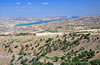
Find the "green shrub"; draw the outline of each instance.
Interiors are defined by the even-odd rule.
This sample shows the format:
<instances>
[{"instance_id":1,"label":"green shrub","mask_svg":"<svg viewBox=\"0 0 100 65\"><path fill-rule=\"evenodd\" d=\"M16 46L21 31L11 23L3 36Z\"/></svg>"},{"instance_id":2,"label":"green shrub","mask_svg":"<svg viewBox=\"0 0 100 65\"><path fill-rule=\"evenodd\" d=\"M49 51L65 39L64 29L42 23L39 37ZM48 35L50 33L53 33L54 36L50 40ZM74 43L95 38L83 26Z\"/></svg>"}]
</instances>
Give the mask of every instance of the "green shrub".
<instances>
[{"instance_id":1,"label":"green shrub","mask_svg":"<svg viewBox=\"0 0 100 65\"><path fill-rule=\"evenodd\" d=\"M61 59L64 60L65 58L65 56L62 56Z\"/></svg>"},{"instance_id":2,"label":"green shrub","mask_svg":"<svg viewBox=\"0 0 100 65\"><path fill-rule=\"evenodd\" d=\"M48 38L46 41L47 44L50 40L51 42L53 38Z\"/></svg>"},{"instance_id":3,"label":"green shrub","mask_svg":"<svg viewBox=\"0 0 100 65\"><path fill-rule=\"evenodd\" d=\"M55 61L57 62L58 61L58 57L56 55L55 57Z\"/></svg>"},{"instance_id":4,"label":"green shrub","mask_svg":"<svg viewBox=\"0 0 100 65\"><path fill-rule=\"evenodd\" d=\"M11 46L8 51L8 52L13 53L12 48L11 50Z\"/></svg>"},{"instance_id":5,"label":"green shrub","mask_svg":"<svg viewBox=\"0 0 100 65\"><path fill-rule=\"evenodd\" d=\"M37 56L36 60L38 61L40 58L40 56Z\"/></svg>"},{"instance_id":6,"label":"green shrub","mask_svg":"<svg viewBox=\"0 0 100 65\"><path fill-rule=\"evenodd\" d=\"M72 60L72 62L79 62L80 61L78 57L74 57Z\"/></svg>"},{"instance_id":7,"label":"green shrub","mask_svg":"<svg viewBox=\"0 0 100 65\"><path fill-rule=\"evenodd\" d=\"M99 37L96 38L99 39Z\"/></svg>"},{"instance_id":8,"label":"green shrub","mask_svg":"<svg viewBox=\"0 0 100 65\"><path fill-rule=\"evenodd\" d=\"M17 45L14 47L17 48L19 46Z\"/></svg>"},{"instance_id":9,"label":"green shrub","mask_svg":"<svg viewBox=\"0 0 100 65\"><path fill-rule=\"evenodd\" d=\"M93 65L100 65L100 60L98 59L90 61L90 64Z\"/></svg>"},{"instance_id":10,"label":"green shrub","mask_svg":"<svg viewBox=\"0 0 100 65\"><path fill-rule=\"evenodd\" d=\"M59 65L70 65L70 63L68 62L61 62L61 64Z\"/></svg>"},{"instance_id":11,"label":"green shrub","mask_svg":"<svg viewBox=\"0 0 100 65\"><path fill-rule=\"evenodd\" d=\"M31 50L35 49L34 48L33 46Z\"/></svg>"},{"instance_id":12,"label":"green shrub","mask_svg":"<svg viewBox=\"0 0 100 65\"><path fill-rule=\"evenodd\" d=\"M32 46L32 44L29 45Z\"/></svg>"},{"instance_id":13,"label":"green shrub","mask_svg":"<svg viewBox=\"0 0 100 65\"><path fill-rule=\"evenodd\" d=\"M35 32L34 35L35 36L36 36Z\"/></svg>"},{"instance_id":14,"label":"green shrub","mask_svg":"<svg viewBox=\"0 0 100 65\"><path fill-rule=\"evenodd\" d=\"M14 65L12 62L10 65Z\"/></svg>"},{"instance_id":15,"label":"green shrub","mask_svg":"<svg viewBox=\"0 0 100 65\"><path fill-rule=\"evenodd\" d=\"M68 59L72 58L70 57L72 56L68 55Z\"/></svg>"},{"instance_id":16,"label":"green shrub","mask_svg":"<svg viewBox=\"0 0 100 65\"><path fill-rule=\"evenodd\" d=\"M89 61L87 60L89 59L84 58L80 61L85 62Z\"/></svg>"},{"instance_id":17,"label":"green shrub","mask_svg":"<svg viewBox=\"0 0 100 65\"><path fill-rule=\"evenodd\" d=\"M25 47L29 47L28 43Z\"/></svg>"},{"instance_id":18,"label":"green shrub","mask_svg":"<svg viewBox=\"0 0 100 65\"><path fill-rule=\"evenodd\" d=\"M13 53L13 56L11 57L13 57L10 62L11 64L15 59L15 55Z\"/></svg>"},{"instance_id":19,"label":"green shrub","mask_svg":"<svg viewBox=\"0 0 100 65\"><path fill-rule=\"evenodd\" d=\"M30 65L26 63L25 63L22 65Z\"/></svg>"},{"instance_id":20,"label":"green shrub","mask_svg":"<svg viewBox=\"0 0 100 65\"><path fill-rule=\"evenodd\" d=\"M21 56L17 59L19 60L23 58L23 56Z\"/></svg>"},{"instance_id":21,"label":"green shrub","mask_svg":"<svg viewBox=\"0 0 100 65\"><path fill-rule=\"evenodd\" d=\"M21 50L24 50L24 46L22 46Z\"/></svg>"},{"instance_id":22,"label":"green shrub","mask_svg":"<svg viewBox=\"0 0 100 65\"><path fill-rule=\"evenodd\" d=\"M95 52L98 53L99 53L99 51Z\"/></svg>"}]
</instances>

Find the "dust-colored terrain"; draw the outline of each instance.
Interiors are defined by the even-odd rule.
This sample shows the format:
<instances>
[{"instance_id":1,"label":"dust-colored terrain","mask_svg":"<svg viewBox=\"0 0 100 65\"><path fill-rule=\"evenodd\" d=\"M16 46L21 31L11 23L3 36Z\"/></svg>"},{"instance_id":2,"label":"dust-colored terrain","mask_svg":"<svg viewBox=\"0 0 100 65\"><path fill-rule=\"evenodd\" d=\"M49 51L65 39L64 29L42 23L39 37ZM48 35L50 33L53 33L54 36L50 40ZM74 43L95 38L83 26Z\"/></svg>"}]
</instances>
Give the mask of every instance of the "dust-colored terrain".
<instances>
[{"instance_id":1,"label":"dust-colored terrain","mask_svg":"<svg viewBox=\"0 0 100 65\"><path fill-rule=\"evenodd\" d=\"M79 17L75 19L71 19L60 21L45 23L37 25L25 26L14 27L15 24L19 24L18 20L21 21L20 23L27 23L28 21L33 22L43 20L47 20L63 18L64 17L44 18L40 18L35 20L35 18L0 18L0 26L0 65L8 65L13 63L15 65L24 65L26 62L26 65L30 65L35 62L40 62L44 64L49 62L55 64L59 65L64 62L68 62L72 63L72 62L76 63L76 61L74 62L73 59L77 57L78 57L79 61L83 63L85 62L90 63L91 63L90 61L98 59L100 60L100 16L86 16L82 17ZM7 20L8 22L3 23L2 21L4 21ZM13 20L17 20L16 22L13 22ZM26 22L24 21L24 22L21 20L27 20ZM62 61L62 57L64 56L64 58ZM87 65L89 65L88 63ZM31 20L33 21L30 21Z\"/></svg>"},{"instance_id":2,"label":"dust-colored terrain","mask_svg":"<svg viewBox=\"0 0 100 65\"><path fill-rule=\"evenodd\" d=\"M67 53L72 51L73 50L75 51L73 52L78 51L80 52L78 52L75 54L78 54L76 55L81 54L82 51L88 51L91 49L95 51L95 56L90 58L89 60L91 60L100 59L99 54L100 53L96 53L96 51L100 51L100 39L97 39L97 37L100 37L100 33L96 32L98 33L94 32L96 33L90 33L89 38L90 38L89 42L88 40L83 38L80 40L79 41L80 44L78 45L76 45L77 43L67 47L67 48L62 50L61 47L62 49L63 45L60 47L60 42L58 41L59 39L63 41L64 41L65 37L67 42L66 43L70 42L70 44L74 41L81 37L81 35L78 35L82 33L77 33L74 39L71 39L73 38L69 35L68 35L64 37L62 36L64 35L59 35L57 38L57 35L51 35L53 34L49 35L38 36L28 35L23 36L9 37L0 37L0 61L1 61L0 64L6 65L9 64L12 58L13 54L15 55L15 60L13 62L14 64L19 65L21 60L18 60L19 57L23 55L23 58L23 59L26 58L29 60L30 60L35 57L38 56L40 56L42 57L37 61L44 62L45 58L46 60L46 62L51 62L55 64L58 64L62 62L60 58L57 62L53 62L55 61L47 58L45 57L53 57L57 56L59 57L66 56ZM45 45L50 44L52 50L53 51L49 52L44 56L41 56L42 55L43 51L45 51L46 50L48 46ZM24 56L22 53L22 55L18 54L18 52L19 54L23 45L24 47L24 53L26 53ZM48 43L45 41L49 39L48 38L53 38L53 40ZM9 48L11 48L13 52L9 52ZM83 48L84 46L84 50L82 50L80 51L79 51L80 49L81 48ZM15 46L18 45L18 46L16 49ZM39 52L42 50L42 51L40 54ZM53 48L56 47L57 47L57 49ZM82 34L86 34L88 33L84 33ZM28 47L25 46L28 45ZM31 48L34 47L34 49ZM44 49L41 48L45 47L44 48ZM66 59L68 59L67 56ZM28 62L29 61L25 62L28 63ZM53 44L54 42L54 46ZM50 51L50 49L48 50ZM42 49L39 49L40 48Z\"/></svg>"}]
</instances>

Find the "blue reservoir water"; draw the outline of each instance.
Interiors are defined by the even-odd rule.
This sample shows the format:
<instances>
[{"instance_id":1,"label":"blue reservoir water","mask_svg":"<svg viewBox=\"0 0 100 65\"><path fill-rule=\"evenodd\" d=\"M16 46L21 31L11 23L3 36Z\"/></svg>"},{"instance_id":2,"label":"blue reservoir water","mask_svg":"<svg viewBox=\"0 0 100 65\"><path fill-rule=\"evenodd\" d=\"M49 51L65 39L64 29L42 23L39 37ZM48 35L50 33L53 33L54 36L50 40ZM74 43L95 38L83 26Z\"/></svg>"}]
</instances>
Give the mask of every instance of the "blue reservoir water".
<instances>
[{"instance_id":1,"label":"blue reservoir water","mask_svg":"<svg viewBox=\"0 0 100 65\"><path fill-rule=\"evenodd\" d=\"M25 26L37 24L48 23L49 22L58 21L70 19L77 18L79 16L72 16L71 18L61 19L50 20L46 21L41 21L32 23L22 24L18 24L14 26Z\"/></svg>"}]
</instances>

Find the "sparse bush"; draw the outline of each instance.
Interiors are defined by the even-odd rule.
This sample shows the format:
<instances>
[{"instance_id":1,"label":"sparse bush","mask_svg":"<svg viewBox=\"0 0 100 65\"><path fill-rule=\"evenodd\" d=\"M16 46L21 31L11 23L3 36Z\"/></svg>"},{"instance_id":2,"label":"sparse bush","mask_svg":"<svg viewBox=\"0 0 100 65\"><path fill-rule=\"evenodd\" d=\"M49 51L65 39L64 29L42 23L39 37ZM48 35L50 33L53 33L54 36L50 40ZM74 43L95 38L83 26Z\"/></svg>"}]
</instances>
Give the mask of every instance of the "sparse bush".
<instances>
[{"instance_id":1,"label":"sparse bush","mask_svg":"<svg viewBox=\"0 0 100 65\"><path fill-rule=\"evenodd\" d=\"M55 52L58 48L57 46L54 46L54 47Z\"/></svg>"},{"instance_id":2,"label":"sparse bush","mask_svg":"<svg viewBox=\"0 0 100 65\"><path fill-rule=\"evenodd\" d=\"M32 46L32 44L29 45Z\"/></svg>"},{"instance_id":3,"label":"sparse bush","mask_svg":"<svg viewBox=\"0 0 100 65\"><path fill-rule=\"evenodd\" d=\"M64 34L63 37L66 37L67 35L68 34Z\"/></svg>"},{"instance_id":4,"label":"sparse bush","mask_svg":"<svg viewBox=\"0 0 100 65\"><path fill-rule=\"evenodd\" d=\"M84 58L80 61L85 62L87 62L89 60Z\"/></svg>"},{"instance_id":5,"label":"sparse bush","mask_svg":"<svg viewBox=\"0 0 100 65\"><path fill-rule=\"evenodd\" d=\"M59 36L58 34L56 38L60 37Z\"/></svg>"},{"instance_id":6,"label":"sparse bush","mask_svg":"<svg viewBox=\"0 0 100 65\"><path fill-rule=\"evenodd\" d=\"M28 43L25 47L29 47Z\"/></svg>"},{"instance_id":7,"label":"sparse bush","mask_svg":"<svg viewBox=\"0 0 100 65\"><path fill-rule=\"evenodd\" d=\"M85 57L86 56L85 52L82 52L82 56Z\"/></svg>"},{"instance_id":8,"label":"sparse bush","mask_svg":"<svg viewBox=\"0 0 100 65\"><path fill-rule=\"evenodd\" d=\"M21 50L24 50L24 46L22 46Z\"/></svg>"},{"instance_id":9,"label":"sparse bush","mask_svg":"<svg viewBox=\"0 0 100 65\"><path fill-rule=\"evenodd\" d=\"M26 54L28 53L23 53L24 56L28 55Z\"/></svg>"},{"instance_id":10,"label":"sparse bush","mask_svg":"<svg viewBox=\"0 0 100 65\"><path fill-rule=\"evenodd\" d=\"M74 57L72 60L72 62L79 62L80 61L78 57Z\"/></svg>"},{"instance_id":11,"label":"sparse bush","mask_svg":"<svg viewBox=\"0 0 100 65\"><path fill-rule=\"evenodd\" d=\"M43 56L47 55L43 52L42 55Z\"/></svg>"},{"instance_id":12,"label":"sparse bush","mask_svg":"<svg viewBox=\"0 0 100 65\"><path fill-rule=\"evenodd\" d=\"M72 56L68 55L68 59L72 58L70 57Z\"/></svg>"},{"instance_id":13,"label":"sparse bush","mask_svg":"<svg viewBox=\"0 0 100 65\"><path fill-rule=\"evenodd\" d=\"M96 38L99 39L99 37Z\"/></svg>"},{"instance_id":14,"label":"sparse bush","mask_svg":"<svg viewBox=\"0 0 100 65\"><path fill-rule=\"evenodd\" d=\"M21 64L25 64L28 60L26 57L24 61L24 59L22 59Z\"/></svg>"},{"instance_id":15,"label":"sparse bush","mask_svg":"<svg viewBox=\"0 0 100 65\"><path fill-rule=\"evenodd\" d=\"M30 65L26 63L25 63L22 65Z\"/></svg>"},{"instance_id":16,"label":"sparse bush","mask_svg":"<svg viewBox=\"0 0 100 65\"><path fill-rule=\"evenodd\" d=\"M58 57L56 55L55 57L55 61L57 62L58 61Z\"/></svg>"},{"instance_id":17,"label":"sparse bush","mask_svg":"<svg viewBox=\"0 0 100 65\"><path fill-rule=\"evenodd\" d=\"M53 38L48 38L46 41L47 44L50 40L51 42Z\"/></svg>"},{"instance_id":18,"label":"sparse bush","mask_svg":"<svg viewBox=\"0 0 100 65\"><path fill-rule=\"evenodd\" d=\"M36 60L37 62L40 58L40 56L37 56Z\"/></svg>"},{"instance_id":19,"label":"sparse bush","mask_svg":"<svg viewBox=\"0 0 100 65\"><path fill-rule=\"evenodd\" d=\"M35 32L34 35L35 36L36 36Z\"/></svg>"},{"instance_id":20,"label":"sparse bush","mask_svg":"<svg viewBox=\"0 0 100 65\"><path fill-rule=\"evenodd\" d=\"M13 53L13 52L11 48L11 46L8 51L9 52Z\"/></svg>"},{"instance_id":21,"label":"sparse bush","mask_svg":"<svg viewBox=\"0 0 100 65\"><path fill-rule=\"evenodd\" d=\"M31 55L31 53L28 53L28 55Z\"/></svg>"},{"instance_id":22,"label":"sparse bush","mask_svg":"<svg viewBox=\"0 0 100 65\"><path fill-rule=\"evenodd\" d=\"M100 60L98 59L90 61L90 64L93 65L100 65Z\"/></svg>"},{"instance_id":23,"label":"sparse bush","mask_svg":"<svg viewBox=\"0 0 100 65\"><path fill-rule=\"evenodd\" d=\"M91 51L93 52L90 52L92 57L95 55L95 51Z\"/></svg>"},{"instance_id":24,"label":"sparse bush","mask_svg":"<svg viewBox=\"0 0 100 65\"><path fill-rule=\"evenodd\" d=\"M59 65L70 65L70 63L68 62L61 62L61 64ZM73 65L74 65L74 64L73 63Z\"/></svg>"},{"instance_id":25,"label":"sparse bush","mask_svg":"<svg viewBox=\"0 0 100 65\"><path fill-rule=\"evenodd\" d=\"M90 56L90 54L91 53L87 52L87 56Z\"/></svg>"},{"instance_id":26,"label":"sparse bush","mask_svg":"<svg viewBox=\"0 0 100 65\"><path fill-rule=\"evenodd\" d=\"M35 49L34 48L33 46L31 50Z\"/></svg>"},{"instance_id":27,"label":"sparse bush","mask_svg":"<svg viewBox=\"0 0 100 65\"><path fill-rule=\"evenodd\" d=\"M21 56L17 59L19 60L23 58L23 56Z\"/></svg>"},{"instance_id":28,"label":"sparse bush","mask_svg":"<svg viewBox=\"0 0 100 65\"><path fill-rule=\"evenodd\" d=\"M64 60L65 58L65 56L62 56L61 59Z\"/></svg>"},{"instance_id":29,"label":"sparse bush","mask_svg":"<svg viewBox=\"0 0 100 65\"><path fill-rule=\"evenodd\" d=\"M95 52L98 53L99 53L99 51Z\"/></svg>"},{"instance_id":30,"label":"sparse bush","mask_svg":"<svg viewBox=\"0 0 100 65\"><path fill-rule=\"evenodd\" d=\"M10 45L5 45L5 49L6 48L10 47Z\"/></svg>"},{"instance_id":31,"label":"sparse bush","mask_svg":"<svg viewBox=\"0 0 100 65\"><path fill-rule=\"evenodd\" d=\"M17 48L19 46L17 45L14 47Z\"/></svg>"},{"instance_id":32,"label":"sparse bush","mask_svg":"<svg viewBox=\"0 0 100 65\"><path fill-rule=\"evenodd\" d=\"M13 53L13 56L11 57L13 57L10 62L11 64L15 59L15 55Z\"/></svg>"},{"instance_id":33,"label":"sparse bush","mask_svg":"<svg viewBox=\"0 0 100 65\"><path fill-rule=\"evenodd\" d=\"M10 65L14 65L12 62Z\"/></svg>"},{"instance_id":34,"label":"sparse bush","mask_svg":"<svg viewBox=\"0 0 100 65\"><path fill-rule=\"evenodd\" d=\"M71 38L74 39L74 37Z\"/></svg>"}]
</instances>

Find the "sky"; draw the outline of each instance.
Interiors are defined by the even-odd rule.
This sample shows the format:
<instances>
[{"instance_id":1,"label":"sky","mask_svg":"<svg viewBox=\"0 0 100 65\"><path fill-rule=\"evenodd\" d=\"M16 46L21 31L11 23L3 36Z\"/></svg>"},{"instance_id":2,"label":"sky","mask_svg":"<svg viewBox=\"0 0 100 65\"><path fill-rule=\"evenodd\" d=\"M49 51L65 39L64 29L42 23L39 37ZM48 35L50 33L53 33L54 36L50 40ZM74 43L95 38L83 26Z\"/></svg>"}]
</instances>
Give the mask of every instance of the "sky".
<instances>
[{"instance_id":1,"label":"sky","mask_svg":"<svg viewBox=\"0 0 100 65\"><path fill-rule=\"evenodd\" d=\"M46 16L78 16L82 15L95 14L100 14L100 0L0 0L0 17L31 17Z\"/></svg>"}]
</instances>

